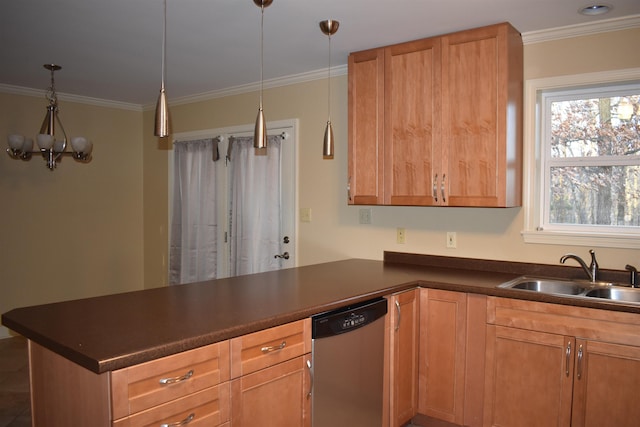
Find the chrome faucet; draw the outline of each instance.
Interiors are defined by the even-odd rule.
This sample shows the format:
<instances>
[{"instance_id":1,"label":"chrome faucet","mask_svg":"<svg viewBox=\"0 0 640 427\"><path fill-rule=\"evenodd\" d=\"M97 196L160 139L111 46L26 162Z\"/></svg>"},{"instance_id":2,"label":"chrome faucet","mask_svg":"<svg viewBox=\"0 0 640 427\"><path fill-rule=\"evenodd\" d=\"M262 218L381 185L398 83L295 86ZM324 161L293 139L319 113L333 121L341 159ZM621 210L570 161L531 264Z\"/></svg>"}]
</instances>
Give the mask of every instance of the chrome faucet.
<instances>
[{"instance_id":1,"label":"chrome faucet","mask_svg":"<svg viewBox=\"0 0 640 427\"><path fill-rule=\"evenodd\" d=\"M636 277L638 272L636 268L634 266L627 264L625 267L626 270L630 272L630 277L629 281L630 283L630 287L635 288L639 287L637 283L636 282Z\"/></svg>"},{"instance_id":2,"label":"chrome faucet","mask_svg":"<svg viewBox=\"0 0 640 427\"><path fill-rule=\"evenodd\" d=\"M599 267L596 258L595 251L591 249L589 252L591 256L591 262L589 266L585 263L583 259L578 256L574 254L568 254L561 256L560 263L564 264L567 259L573 259L577 261L586 273L592 283L596 283L599 270Z\"/></svg>"}]
</instances>

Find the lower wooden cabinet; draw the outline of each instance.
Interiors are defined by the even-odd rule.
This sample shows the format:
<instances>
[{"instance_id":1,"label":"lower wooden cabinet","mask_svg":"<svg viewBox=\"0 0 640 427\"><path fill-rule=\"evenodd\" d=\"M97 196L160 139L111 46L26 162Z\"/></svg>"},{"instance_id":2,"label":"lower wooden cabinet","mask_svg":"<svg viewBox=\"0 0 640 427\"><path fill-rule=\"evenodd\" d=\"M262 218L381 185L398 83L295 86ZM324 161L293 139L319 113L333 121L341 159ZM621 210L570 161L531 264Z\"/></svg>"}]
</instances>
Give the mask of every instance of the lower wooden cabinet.
<instances>
[{"instance_id":1,"label":"lower wooden cabinet","mask_svg":"<svg viewBox=\"0 0 640 427\"><path fill-rule=\"evenodd\" d=\"M573 367L572 360L565 360L566 349L575 340L565 336L498 326L487 325L487 343L488 347L486 385L485 425L518 427L561 426L569 426L571 418L572 383Z\"/></svg>"},{"instance_id":2,"label":"lower wooden cabinet","mask_svg":"<svg viewBox=\"0 0 640 427\"><path fill-rule=\"evenodd\" d=\"M391 427L399 427L404 425L412 419L417 413L418 393L418 365L419 289L415 289L392 295L389 299L389 328L388 332L389 346L389 403L390 423Z\"/></svg>"},{"instance_id":3,"label":"lower wooden cabinet","mask_svg":"<svg viewBox=\"0 0 640 427\"><path fill-rule=\"evenodd\" d=\"M572 426L596 427L609 425L619 427L640 425L640 406L638 402L638 388L640 384L640 347L613 344L590 340L576 339L576 360L574 378L572 416ZM579 357L582 349L582 359Z\"/></svg>"},{"instance_id":4,"label":"lower wooden cabinet","mask_svg":"<svg viewBox=\"0 0 640 427\"><path fill-rule=\"evenodd\" d=\"M118 420L113 423L113 427L156 426L220 426L227 425L229 418L230 397L229 382L224 383L174 400L169 402Z\"/></svg>"},{"instance_id":5,"label":"lower wooden cabinet","mask_svg":"<svg viewBox=\"0 0 640 427\"><path fill-rule=\"evenodd\" d=\"M486 296L434 289L420 288L418 291L420 300L419 309L418 407L417 422L421 425L443 425L442 422L473 427L478 427L482 425L484 381L486 311Z\"/></svg>"},{"instance_id":6,"label":"lower wooden cabinet","mask_svg":"<svg viewBox=\"0 0 640 427\"><path fill-rule=\"evenodd\" d=\"M311 427L311 417L310 380L307 364L310 359L310 355L305 355L232 380L231 385L232 416L231 420L234 427L244 426L249 427L259 426L264 427Z\"/></svg>"},{"instance_id":7,"label":"lower wooden cabinet","mask_svg":"<svg viewBox=\"0 0 640 427\"><path fill-rule=\"evenodd\" d=\"M311 380L310 364L311 360L311 326L310 319L305 319L234 338L230 341L231 353L231 424L235 427L311 427L311 398L310 394Z\"/></svg>"},{"instance_id":8,"label":"lower wooden cabinet","mask_svg":"<svg viewBox=\"0 0 640 427\"><path fill-rule=\"evenodd\" d=\"M606 426L626 427L637 426L640 419L640 407L637 403L637 390L640 383L640 320L636 314L496 298L488 298L487 352L484 418L484 426L532 427L537 426L589 427Z\"/></svg>"},{"instance_id":9,"label":"lower wooden cabinet","mask_svg":"<svg viewBox=\"0 0 640 427\"><path fill-rule=\"evenodd\" d=\"M466 314L467 294L433 289L421 289L420 332L419 395L418 410L422 414L453 423L462 424L464 412L464 392L466 349Z\"/></svg>"}]
</instances>

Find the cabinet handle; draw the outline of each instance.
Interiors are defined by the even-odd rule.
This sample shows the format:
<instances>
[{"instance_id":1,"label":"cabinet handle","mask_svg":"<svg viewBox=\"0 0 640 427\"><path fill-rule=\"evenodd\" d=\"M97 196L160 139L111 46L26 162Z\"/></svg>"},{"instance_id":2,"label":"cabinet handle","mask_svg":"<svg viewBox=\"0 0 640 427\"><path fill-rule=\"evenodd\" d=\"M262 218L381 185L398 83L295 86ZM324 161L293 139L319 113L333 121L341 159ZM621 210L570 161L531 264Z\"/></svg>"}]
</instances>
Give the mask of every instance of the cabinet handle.
<instances>
[{"instance_id":1,"label":"cabinet handle","mask_svg":"<svg viewBox=\"0 0 640 427\"><path fill-rule=\"evenodd\" d=\"M164 423L159 426L161 427L178 427L183 426L188 424L193 420L195 419L195 413L191 413L188 417L183 420L178 422L168 423Z\"/></svg>"},{"instance_id":2,"label":"cabinet handle","mask_svg":"<svg viewBox=\"0 0 640 427\"><path fill-rule=\"evenodd\" d=\"M395 303L397 314L397 321L395 327L395 329L396 333L399 329L401 320L401 308L398 300L396 300Z\"/></svg>"},{"instance_id":3,"label":"cabinet handle","mask_svg":"<svg viewBox=\"0 0 640 427\"><path fill-rule=\"evenodd\" d=\"M314 382L312 366L311 365L311 361L307 359L306 364L309 371L310 381L310 385L309 390L307 394L307 398L310 398L312 394Z\"/></svg>"},{"instance_id":4,"label":"cabinet handle","mask_svg":"<svg viewBox=\"0 0 640 427\"><path fill-rule=\"evenodd\" d=\"M282 341L282 342L280 345L276 346L266 346L261 348L261 350L263 353L267 353L284 349L286 346L286 341Z\"/></svg>"},{"instance_id":5,"label":"cabinet handle","mask_svg":"<svg viewBox=\"0 0 640 427\"><path fill-rule=\"evenodd\" d=\"M583 352L583 347L582 343L579 347L578 351L578 355L577 372L577 378L581 380L582 372Z\"/></svg>"},{"instance_id":6,"label":"cabinet handle","mask_svg":"<svg viewBox=\"0 0 640 427\"><path fill-rule=\"evenodd\" d=\"M171 378L164 378L159 380L159 383L165 385L172 384L188 380L190 378L193 376L194 372L193 370L189 370L185 375L179 376Z\"/></svg>"},{"instance_id":7,"label":"cabinet handle","mask_svg":"<svg viewBox=\"0 0 640 427\"><path fill-rule=\"evenodd\" d=\"M566 361L565 366L566 364L566 368L565 372L567 377L569 376L570 372L570 366L571 346L571 342L568 342L566 350Z\"/></svg>"},{"instance_id":8,"label":"cabinet handle","mask_svg":"<svg viewBox=\"0 0 640 427\"><path fill-rule=\"evenodd\" d=\"M433 185L433 196L435 200L435 202L438 202L437 190L437 186L438 174L436 173L434 178Z\"/></svg>"},{"instance_id":9,"label":"cabinet handle","mask_svg":"<svg viewBox=\"0 0 640 427\"><path fill-rule=\"evenodd\" d=\"M441 184L441 191L442 199L443 203L446 203L445 192L445 184L446 174L443 174Z\"/></svg>"},{"instance_id":10,"label":"cabinet handle","mask_svg":"<svg viewBox=\"0 0 640 427\"><path fill-rule=\"evenodd\" d=\"M351 193L351 177L349 177L348 180L347 189L348 197L348 201L350 201L352 200Z\"/></svg>"}]
</instances>

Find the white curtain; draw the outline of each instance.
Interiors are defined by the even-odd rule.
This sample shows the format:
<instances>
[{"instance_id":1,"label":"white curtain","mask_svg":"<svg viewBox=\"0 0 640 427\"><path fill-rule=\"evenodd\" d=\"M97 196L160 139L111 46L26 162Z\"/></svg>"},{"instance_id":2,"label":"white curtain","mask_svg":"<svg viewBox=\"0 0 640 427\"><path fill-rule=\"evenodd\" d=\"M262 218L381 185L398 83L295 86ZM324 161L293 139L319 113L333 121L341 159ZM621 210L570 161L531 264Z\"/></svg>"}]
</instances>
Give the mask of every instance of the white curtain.
<instances>
[{"instance_id":1,"label":"white curtain","mask_svg":"<svg viewBox=\"0 0 640 427\"><path fill-rule=\"evenodd\" d=\"M269 135L266 155L262 149L259 154L253 147L253 137L230 138L229 145L231 172L231 188L230 263L232 276L281 269L281 259L274 256L280 252L281 228L281 205L280 170L282 137Z\"/></svg>"},{"instance_id":2,"label":"white curtain","mask_svg":"<svg viewBox=\"0 0 640 427\"><path fill-rule=\"evenodd\" d=\"M216 170L222 162L214 161L218 159L217 139L203 139L203 140L176 142L174 146L174 184L169 259L170 267L169 284L180 284L206 280L215 278L217 271L217 243L218 221L216 210Z\"/></svg>"}]
</instances>

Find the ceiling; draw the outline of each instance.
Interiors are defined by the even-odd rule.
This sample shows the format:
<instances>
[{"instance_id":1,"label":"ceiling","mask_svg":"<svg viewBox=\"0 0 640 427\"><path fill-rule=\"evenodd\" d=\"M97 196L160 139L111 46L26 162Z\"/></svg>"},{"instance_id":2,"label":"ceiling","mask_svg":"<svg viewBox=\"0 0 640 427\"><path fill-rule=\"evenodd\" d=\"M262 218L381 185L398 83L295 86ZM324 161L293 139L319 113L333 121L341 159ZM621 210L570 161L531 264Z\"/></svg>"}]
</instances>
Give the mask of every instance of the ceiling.
<instances>
[{"instance_id":1,"label":"ceiling","mask_svg":"<svg viewBox=\"0 0 640 427\"><path fill-rule=\"evenodd\" d=\"M5 0L0 3L0 84L46 90L49 85L49 72L41 66L46 63L56 63L64 68L56 74L56 89L63 93L146 106L154 104L160 87L163 16L163 0ZM640 0L604 0L614 8L606 15L588 17L577 12L591 0L318 0L275 0L264 12L264 81L326 70L328 65L328 39L319 29L318 22L328 18L340 21L339 31L332 37L332 66L345 66L349 52L507 21L524 33L640 14ZM260 9L250 0L167 0L167 73L166 84L169 101L256 83L260 81Z\"/></svg>"}]
</instances>

